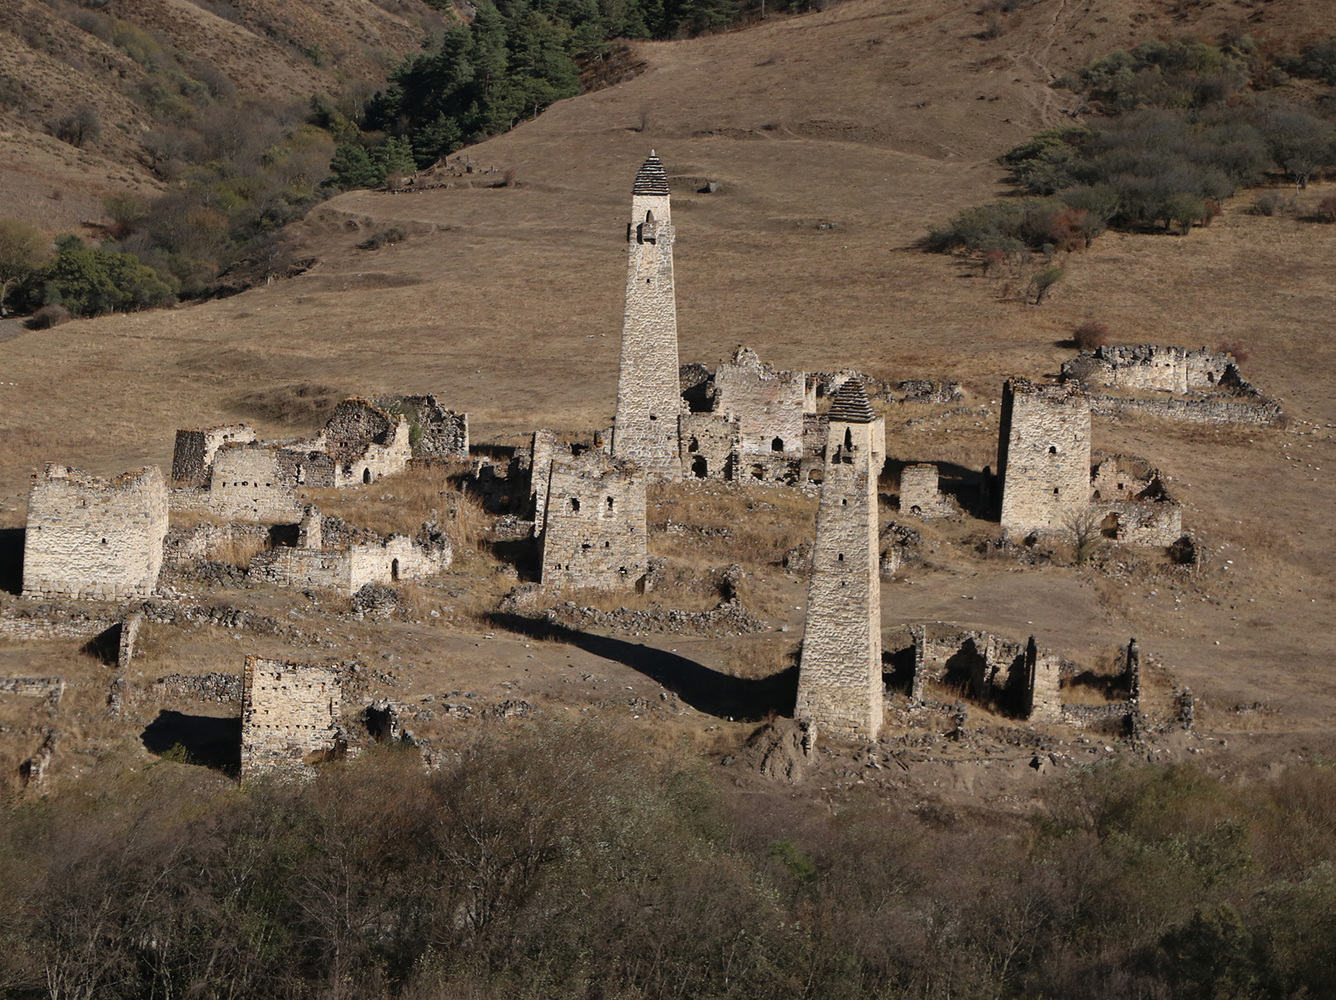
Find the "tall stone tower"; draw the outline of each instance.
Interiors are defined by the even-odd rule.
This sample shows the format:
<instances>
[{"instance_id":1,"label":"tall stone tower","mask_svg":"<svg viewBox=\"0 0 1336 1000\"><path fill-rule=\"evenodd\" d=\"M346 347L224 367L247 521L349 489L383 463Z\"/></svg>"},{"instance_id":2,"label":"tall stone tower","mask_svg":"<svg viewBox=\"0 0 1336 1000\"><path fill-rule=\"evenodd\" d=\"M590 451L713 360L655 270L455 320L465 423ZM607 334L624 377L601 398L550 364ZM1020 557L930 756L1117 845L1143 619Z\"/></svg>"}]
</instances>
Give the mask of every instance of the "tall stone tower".
<instances>
[{"instance_id":1,"label":"tall stone tower","mask_svg":"<svg viewBox=\"0 0 1336 1000\"><path fill-rule=\"evenodd\" d=\"M1011 379L1004 383L999 434L998 463L1001 526L1008 534L1024 537L1034 532L1067 530L1066 523L1086 508L1091 498L1091 420L1089 396L1072 384L1040 385L1024 379Z\"/></svg>"},{"instance_id":2,"label":"tall stone tower","mask_svg":"<svg viewBox=\"0 0 1336 1000\"><path fill-rule=\"evenodd\" d=\"M614 456L634 461L652 477L681 478L678 423L681 410L672 247L675 231L671 223L668 178L661 162L652 150L634 180L631 220L627 227L628 268L617 406L612 447Z\"/></svg>"},{"instance_id":3,"label":"tall stone tower","mask_svg":"<svg viewBox=\"0 0 1336 1000\"><path fill-rule=\"evenodd\" d=\"M874 415L861 382L851 378L832 396L807 606L806 629L801 653L796 718L838 733L876 738L883 716L879 569L878 476L884 460L884 421Z\"/></svg>"}]
</instances>

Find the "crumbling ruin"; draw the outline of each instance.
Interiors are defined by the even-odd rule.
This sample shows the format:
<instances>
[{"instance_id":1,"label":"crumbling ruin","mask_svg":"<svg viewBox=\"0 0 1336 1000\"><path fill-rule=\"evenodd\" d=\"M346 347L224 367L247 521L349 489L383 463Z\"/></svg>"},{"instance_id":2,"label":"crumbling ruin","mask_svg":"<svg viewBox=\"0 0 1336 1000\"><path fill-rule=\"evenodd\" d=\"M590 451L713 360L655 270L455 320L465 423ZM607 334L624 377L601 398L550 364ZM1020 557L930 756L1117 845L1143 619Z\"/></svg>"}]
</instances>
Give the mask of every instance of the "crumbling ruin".
<instances>
[{"instance_id":1,"label":"crumbling ruin","mask_svg":"<svg viewBox=\"0 0 1336 1000\"><path fill-rule=\"evenodd\" d=\"M181 429L176 432L172 469L172 479L175 484L189 486L203 486L211 480L214 457L219 448L228 444L245 444L256 440L256 430L245 424L237 424L198 429Z\"/></svg>"},{"instance_id":2,"label":"crumbling ruin","mask_svg":"<svg viewBox=\"0 0 1336 1000\"><path fill-rule=\"evenodd\" d=\"M158 468L153 466L108 481L56 464L47 464L44 473L36 477L30 490L24 548L23 596L116 601L148 597L155 588L163 558L163 543L168 527L167 486Z\"/></svg>"},{"instance_id":3,"label":"crumbling ruin","mask_svg":"<svg viewBox=\"0 0 1336 1000\"><path fill-rule=\"evenodd\" d=\"M958 505L949 497L940 491L938 467L931 463L917 463L904 466L900 473L899 505L901 511L926 519L948 517L961 513Z\"/></svg>"},{"instance_id":4,"label":"crumbling ruin","mask_svg":"<svg viewBox=\"0 0 1336 1000\"><path fill-rule=\"evenodd\" d=\"M305 772L313 764L336 751L343 738L338 721L341 709L341 686L335 668L302 663L278 661L248 654L243 665L241 775L243 781L265 774L278 773L289 774Z\"/></svg>"},{"instance_id":5,"label":"crumbling ruin","mask_svg":"<svg viewBox=\"0 0 1336 1000\"><path fill-rule=\"evenodd\" d=\"M648 546L646 476L633 463L597 452L588 452L580 456L554 459L550 466L544 522L540 538L541 552L541 582L548 587L623 589L639 584L648 569Z\"/></svg>"},{"instance_id":6,"label":"crumbling ruin","mask_svg":"<svg viewBox=\"0 0 1336 1000\"><path fill-rule=\"evenodd\" d=\"M1091 511L1105 537L1127 544L1168 547L1183 537L1181 505L1170 496L1161 474L1144 460L1125 456L1113 456L1100 461L1093 467L1091 475Z\"/></svg>"},{"instance_id":7,"label":"crumbling ruin","mask_svg":"<svg viewBox=\"0 0 1336 1000\"><path fill-rule=\"evenodd\" d=\"M374 406L389 414L403 416L409 425L409 439L412 457L464 462L469 460L468 414L445 408L434 394L420 395L389 395L377 397L373 402Z\"/></svg>"},{"instance_id":8,"label":"crumbling ruin","mask_svg":"<svg viewBox=\"0 0 1336 1000\"><path fill-rule=\"evenodd\" d=\"M681 412L672 247L676 233L671 222L668 177L658 156L652 151L634 178L631 219L627 226L628 268L617 407L612 445L613 453L617 458L634 461L650 476L679 479L678 419Z\"/></svg>"},{"instance_id":9,"label":"crumbling ruin","mask_svg":"<svg viewBox=\"0 0 1336 1000\"><path fill-rule=\"evenodd\" d=\"M362 539L325 545L322 519L317 508L308 508L300 524L297 544L277 546L257 553L250 561L249 572L250 579L298 589L317 588L331 590L350 597L367 584L384 585L432 576L449 567L453 555L447 538L441 537L430 542L417 541L405 535L393 535L383 538L371 532L361 532Z\"/></svg>"},{"instance_id":10,"label":"crumbling ruin","mask_svg":"<svg viewBox=\"0 0 1336 1000\"><path fill-rule=\"evenodd\" d=\"M1155 345L1103 346L1080 354L1062 365L1060 380L1080 385L1089 395L1092 413L1110 416L1139 412L1165 418L1207 423L1273 424L1282 418L1281 408L1242 377L1236 359L1229 352Z\"/></svg>"},{"instance_id":11,"label":"crumbling ruin","mask_svg":"<svg viewBox=\"0 0 1336 1000\"><path fill-rule=\"evenodd\" d=\"M183 483L171 496L173 509L192 509L225 519L279 522L300 516L299 490L314 488L339 488L370 483L403 470L414 454L413 440L430 457L455 459L467 456L467 416L443 409L434 396L384 397L377 403L356 396L340 403L315 439L286 442L258 442L252 430L226 427L202 431L178 431L173 475ZM411 414L415 422L411 427L404 414ZM207 490L198 486L207 479Z\"/></svg>"},{"instance_id":12,"label":"crumbling ruin","mask_svg":"<svg viewBox=\"0 0 1336 1000\"><path fill-rule=\"evenodd\" d=\"M884 458L884 422L874 414L860 381L850 379L836 393L830 406L824 469L808 593L807 622L800 663L796 717L822 730L876 739L883 715L880 612L878 477Z\"/></svg>"}]
</instances>

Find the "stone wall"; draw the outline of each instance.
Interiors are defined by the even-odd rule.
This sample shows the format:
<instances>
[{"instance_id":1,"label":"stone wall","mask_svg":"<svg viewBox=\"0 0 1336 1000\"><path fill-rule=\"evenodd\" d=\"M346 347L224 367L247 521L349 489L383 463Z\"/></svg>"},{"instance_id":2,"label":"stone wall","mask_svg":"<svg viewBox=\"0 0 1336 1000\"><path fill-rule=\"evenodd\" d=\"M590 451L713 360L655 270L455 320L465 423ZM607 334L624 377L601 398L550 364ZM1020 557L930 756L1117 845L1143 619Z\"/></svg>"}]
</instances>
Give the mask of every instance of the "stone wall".
<instances>
[{"instance_id":1,"label":"stone wall","mask_svg":"<svg viewBox=\"0 0 1336 1000\"><path fill-rule=\"evenodd\" d=\"M648 549L646 477L634 464L595 452L576 457L556 459L551 466L541 541L542 557L541 582L549 587L624 589L637 585L648 569Z\"/></svg>"},{"instance_id":2,"label":"stone wall","mask_svg":"<svg viewBox=\"0 0 1336 1000\"><path fill-rule=\"evenodd\" d=\"M781 372L761 362L755 351L739 346L731 363L720 366L714 374L714 411L736 417L738 421L739 452L742 464L749 462L753 456L801 459L803 452L803 420L805 396L805 375L800 372Z\"/></svg>"},{"instance_id":3,"label":"stone wall","mask_svg":"<svg viewBox=\"0 0 1336 1000\"><path fill-rule=\"evenodd\" d=\"M23 596L118 601L149 596L155 588L163 558L163 544L168 528L168 500L166 482L155 466L108 481L51 463L34 481L30 492L24 550Z\"/></svg>"},{"instance_id":4,"label":"stone wall","mask_svg":"<svg viewBox=\"0 0 1336 1000\"><path fill-rule=\"evenodd\" d=\"M224 445L215 455L209 493L209 505L213 513L226 520L246 520L264 522L294 522L301 514L302 508L279 449L264 444Z\"/></svg>"},{"instance_id":5,"label":"stone wall","mask_svg":"<svg viewBox=\"0 0 1336 1000\"><path fill-rule=\"evenodd\" d=\"M939 490L939 477L937 465L930 463L905 465L900 472L900 487L899 498L900 510L926 519L952 516L960 512L954 503Z\"/></svg>"},{"instance_id":6,"label":"stone wall","mask_svg":"<svg viewBox=\"0 0 1336 1000\"><path fill-rule=\"evenodd\" d=\"M255 429L245 424L238 424L199 429L181 429L176 432L172 469L172 478L177 484L199 486L209 483L215 453L223 444L252 442L256 440Z\"/></svg>"},{"instance_id":7,"label":"stone wall","mask_svg":"<svg viewBox=\"0 0 1336 1000\"><path fill-rule=\"evenodd\" d=\"M135 612L125 617L120 624L119 628L117 662L118 669L124 671L129 667L133 659L139 635L144 622L144 616L142 612Z\"/></svg>"},{"instance_id":8,"label":"stone wall","mask_svg":"<svg viewBox=\"0 0 1336 1000\"><path fill-rule=\"evenodd\" d=\"M1097 395L1090 398L1091 412L1098 415L1116 417L1134 414L1143 414L1157 418L1209 424L1241 424L1267 426L1283 421L1282 409L1278 403L1264 398L1212 397L1188 399L1148 399Z\"/></svg>"},{"instance_id":9,"label":"stone wall","mask_svg":"<svg viewBox=\"0 0 1336 1000\"><path fill-rule=\"evenodd\" d=\"M1169 495L1162 476L1142 460L1119 455L1098 461L1091 473L1091 508L1105 536L1127 544L1154 546L1169 546L1182 536L1182 506Z\"/></svg>"},{"instance_id":10,"label":"stone wall","mask_svg":"<svg viewBox=\"0 0 1336 1000\"><path fill-rule=\"evenodd\" d=\"M688 412L681 415L680 424L682 475L686 478L732 480L735 476L735 462L739 447L739 419L724 413L702 412Z\"/></svg>"},{"instance_id":11,"label":"stone wall","mask_svg":"<svg viewBox=\"0 0 1336 1000\"><path fill-rule=\"evenodd\" d=\"M824 730L876 739L883 713L880 613L879 532L877 477L884 459L884 422L874 417L860 382L850 381L836 393L830 410L824 472L817 517L795 717Z\"/></svg>"},{"instance_id":12,"label":"stone wall","mask_svg":"<svg viewBox=\"0 0 1336 1000\"><path fill-rule=\"evenodd\" d=\"M284 546L257 553L251 560L249 574L252 579L280 586L302 589L315 588L332 590L350 597L368 583L383 585L435 575L451 565L452 555L449 545L429 547L403 535L393 535L380 541L359 542L342 549Z\"/></svg>"},{"instance_id":13,"label":"stone wall","mask_svg":"<svg viewBox=\"0 0 1336 1000\"><path fill-rule=\"evenodd\" d=\"M413 457L430 458L464 462L469 460L468 418L466 413L452 411L442 406L435 394L382 396L374 400L375 406L389 413L403 415L411 427L410 442Z\"/></svg>"},{"instance_id":14,"label":"stone wall","mask_svg":"<svg viewBox=\"0 0 1336 1000\"><path fill-rule=\"evenodd\" d=\"M633 187L631 220L627 228L628 266L617 405L612 446L615 457L636 462L649 476L678 479L681 474L678 440L678 419L683 407L680 392L672 246L676 235L671 220L667 174L653 151L638 172Z\"/></svg>"},{"instance_id":15,"label":"stone wall","mask_svg":"<svg viewBox=\"0 0 1336 1000\"><path fill-rule=\"evenodd\" d=\"M246 658L243 672L241 774L243 781L268 773L304 773L315 760L335 750L341 739L338 720L341 709L341 686L335 668L301 663L270 660L249 654Z\"/></svg>"},{"instance_id":16,"label":"stone wall","mask_svg":"<svg viewBox=\"0 0 1336 1000\"><path fill-rule=\"evenodd\" d=\"M1155 390L1176 393L1212 391L1226 381L1227 373L1232 369L1237 372L1236 360L1229 353L1211 351L1204 347L1194 350L1174 346L1139 345L1135 346L1101 346L1092 352L1086 351L1062 365L1061 376L1064 381L1076 380L1088 388L1100 386L1139 390Z\"/></svg>"},{"instance_id":17,"label":"stone wall","mask_svg":"<svg viewBox=\"0 0 1336 1000\"><path fill-rule=\"evenodd\" d=\"M403 471L412 456L411 435L408 423L402 416L388 413L368 400L355 397L344 401L338 405L324 428L325 451L337 464L335 485L339 487L369 482Z\"/></svg>"},{"instance_id":18,"label":"stone wall","mask_svg":"<svg viewBox=\"0 0 1336 1000\"><path fill-rule=\"evenodd\" d=\"M1082 391L1072 384L1038 385L1023 379L1011 379L1004 384L999 439L998 477L1001 496L1000 522L1004 532L1024 537L1034 532L1064 531L1068 522L1081 516L1090 498L1091 441L1089 400Z\"/></svg>"}]
</instances>

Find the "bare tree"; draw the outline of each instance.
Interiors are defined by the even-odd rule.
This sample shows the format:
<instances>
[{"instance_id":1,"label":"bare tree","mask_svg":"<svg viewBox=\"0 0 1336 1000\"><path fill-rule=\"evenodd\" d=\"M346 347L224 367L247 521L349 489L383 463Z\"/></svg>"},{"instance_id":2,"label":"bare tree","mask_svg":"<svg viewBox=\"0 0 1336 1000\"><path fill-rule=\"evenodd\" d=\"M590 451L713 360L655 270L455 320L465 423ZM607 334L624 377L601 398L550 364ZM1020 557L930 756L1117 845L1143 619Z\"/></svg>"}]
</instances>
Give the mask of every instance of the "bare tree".
<instances>
[{"instance_id":1,"label":"bare tree","mask_svg":"<svg viewBox=\"0 0 1336 1000\"><path fill-rule=\"evenodd\" d=\"M1074 562L1078 565L1083 565L1103 546L1104 538L1102 532L1101 520L1098 510L1090 506L1084 506L1067 512L1061 519L1061 524L1072 542Z\"/></svg>"}]
</instances>

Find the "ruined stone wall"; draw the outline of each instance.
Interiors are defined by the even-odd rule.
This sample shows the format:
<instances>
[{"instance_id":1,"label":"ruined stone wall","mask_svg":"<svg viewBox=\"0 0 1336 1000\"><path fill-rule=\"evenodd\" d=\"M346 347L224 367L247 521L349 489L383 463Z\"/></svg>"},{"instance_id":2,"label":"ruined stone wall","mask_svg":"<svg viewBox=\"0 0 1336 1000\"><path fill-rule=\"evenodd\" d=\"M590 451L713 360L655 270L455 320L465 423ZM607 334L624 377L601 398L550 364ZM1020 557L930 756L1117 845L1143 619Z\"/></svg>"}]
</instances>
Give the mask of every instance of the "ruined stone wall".
<instances>
[{"instance_id":1,"label":"ruined stone wall","mask_svg":"<svg viewBox=\"0 0 1336 1000\"><path fill-rule=\"evenodd\" d=\"M1004 531L1022 536L1038 531L1065 531L1065 523L1081 515L1090 500L1090 408L1087 396L1073 385L1039 385L1015 378L1004 384L999 442L1000 520Z\"/></svg>"},{"instance_id":2,"label":"ruined stone wall","mask_svg":"<svg viewBox=\"0 0 1336 1000\"><path fill-rule=\"evenodd\" d=\"M394 535L382 541L357 543L343 549L325 549L284 546L258 553L251 560L249 572L252 579L280 586L302 589L316 588L333 590L345 596L351 596L367 583L385 585L403 580L418 579L437 574L450 566L452 555L449 547L426 547L403 535Z\"/></svg>"},{"instance_id":3,"label":"ruined stone wall","mask_svg":"<svg viewBox=\"0 0 1336 1000\"><path fill-rule=\"evenodd\" d=\"M23 595L113 601L148 597L155 588L163 558L163 545L168 527L168 489L160 471L155 466L108 481L51 463L34 481L30 492L25 537L23 576Z\"/></svg>"},{"instance_id":4,"label":"ruined stone wall","mask_svg":"<svg viewBox=\"0 0 1336 1000\"><path fill-rule=\"evenodd\" d=\"M545 524L542 534L542 584L549 587L624 589L634 586L648 570L648 549L646 477L634 464L593 453L574 458L554 460L550 472Z\"/></svg>"},{"instance_id":5,"label":"ruined stone wall","mask_svg":"<svg viewBox=\"0 0 1336 1000\"><path fill-rule=\"evenodd\" d=\"M389 413L403 415L411 426L410 441L413 457L432 458L455 461L468 461L469 455L468 417L466 413L458 413L443 407L435 394L380 396L374 402L375 406Z\"/></svg>"},{"instance_id":6,"label":"ruined stone wall","mask_svg":"<svg viewBox=\"0 0 1336 1000\"><path fill-rule=\"evenodd\" d=\"M884 423L868 410L866 423L830 419L826 450L827 458L818 511L795 716L824 730L876 739L883 716L877 475L884 457Z\"/></svg>"},{"instance_id":7,"label":"ruined stone wall","mask_svg":"<svg viewBox=\"0 0 1336 1000\"><path fill-rule=\"evenodd\" d=\"M336 463L335 485L340 487L370 482L402 471L412 456L411 434L407 421L401 416L389 413L364 398L351 398L340 403L324 428L325 451Z\"/></svg>"},{"instance_id":8,"label":"ruined stone wall","mask_svg":"<svg viewBox=\"0 0 1336 1000\"><path fill-rule=\"evenodd\" d=\"M351 587L353 594L367 583L388 584L402 580L419 579L434 575L449 567L452 559L450 548L428 548L403 535L393 535L378 544L355 545L350 549L351 569Z\"/></svg>"},{"instance_id":9,"label":"ruined stone wall","mask_svg":"<svg viewBox=\"0 0 1336 1000\"><path fill-rule=\"evenodd\" d=\"M1031 663L1028 718L1033 722L1054 723L1061 720L1062 712L1060 681L1062 661L1054 656L1033 651ZM1032 648L1034 640L1032 636L1031 641Z\"/></svg>"},{"instance_id":10,"label":"ruined stone wall","mask_svg":"<svg viewBox=\"0 0 1336 1000\"><path fill-rule=\"evenodd\" d=\"M899 499L901 512L914 514L925 519L951 516L959 512L955 504L939 490L939 477L937 465L930 463L920 463L906 466L901 470Z\"/></svg>"},{"instance_id":11,"label":"ruined stone wall","mask_svg":"<svg viewBox=\"0 0 1336 1000\"><path fill-rule=\"evenodd\" d=\"M240 545L267 545L271 537L271 526L253 523L206 523L184 528L174 527L169 530L164 543L164 566L186 566L199 560L211 560L219 558L228 549ZM202 512L210 512L205 508L200 508Z\"/></svg>"},{"instance_id":12,"label":"ruined stone wall","mask_svg":"<svg viewBox=\"0 0 1336 1000\"><path fill-rule=\"evenodd\" d=\"M300 516L302 508L280 458L279 449L262 445L224 445L215 455L210 486L210 507L217 516L230 520L248 520L264 522L293 522Z\"/></svg>"},{"instance_id":13,"label":"ruined stone wall","mask_svg":"<svg viewBox=\"0 0 1336 1000\"><path fill-rule=\"evenodd\" d=\"M321 451L304 446L281 446L275 450L275 459L280 479L288 487L295 490L318 488L335 488L338 484L338 464L333 457Z\"/></svg>"},{"instance_id":14,"label":"ruined stone wall","mask_svg":"<svg viewBox=\"0 0 1336 1000\"><path fill-rule=\"evenodd\" d=\"M617 405L612 448L615 457L636 462L649 476L677 479L682 475L678 444L678 419L683 407L680 392L672 245L676 234L671 222L667 176L653 152L639 171L633 190L631 220L627 228L628 266Z\"/></svg>"},{"instance_id":15,"label":"ruined stone wall","mask_svg":"<svg viewBox=\"0 0 1336 1000\"><path fill-rule=\"evenodd\" d=\"M340 735L337 722L341 707L341 688L335 668L272 660L251 655L246 657L243 675L241 773L242 781L268 773L303 773L309 769L307 759L334 750Z\"/></svg>"},{"instance_id":16,"label":"ruined stone wall","mask_svg":"<svg viewBox=\"0 0 1336 1000\"><path fill-rule=\"evenodd\" d=\"M1092 506L1105 528L1106 534L1111 530L1116 541L1127 544L1162 547L1170 546L1183 535L1181 505L1167 498L1153 501L1126 501L1110 503L1092 502Z\"/></svg>"},{"instance_id":17,"label":"ruined stone wall","mask_svg":"<svg viewBox=\"0 0 1336 1000\"><path fill-rule=\"evenodd\" d=\"M1168 494L1161 475L1143 460L1120 455L1100 461L1091 472L1091 507L1105 536L1127 544L1154 546L1169 546L1182 536L1182 506Z\"/></svg>"},{"instance_id":18,"label":"ruined stone wall","mask_svg":"<svg viewBox=\"0 0 1336 1000\"><path fill-rule=\"evenodd\" d=\"M137 641L144 622L144 616L142 612L137 612L126 616L122 621L119 628L117 666L122 671L126 670L130 665L134 657Z\"/></svg>"},{"instance_id":19,"label":"ruined stone wall","mask_svg":"<svg viewBox=\"0 0 1336 1000\"><path fill-rule=\"evenodd\" d=\"M800 473L802 483L819 483L824 473L824 456L828 425L828 417L824 414L809 412L804 414L803 429L803 455Z\"/></svg>"},{"instance_id":20,"label":"ruined stone wall","mask_svg":"<svg viewBox=\"0 0 1336 1000\"><path fill-rule=\"evenodd\" d=\"M781 456L787 459L801 459L803 453L805 374L798 372L780 372L762 363L756 353L744 347L738 347L732 363L720 366L714 376L714 412L738 417L739 454L744 465L757 455L768 459Z\"/></svg>"},{"instance_id":21,"label":"ruined stone wall","mask_svg":"<svg viewBox=\"0 0 1336 1000\"><path fill-rule=\"evenodd\" d=\"M301 589L329 589L350 597L353 592L351 556L348 550L326 550L285 546L261 552L252 557L248 571L250 579L279 586Z\"/></svg>"},{"instance_id":22,"label":"ruined stone wall","mask_svg":"<svg viewBox=\"0 0 1336 1000\"><path fill-rule=\"evenodd\" d=\"M179 484L199 486L209 482L214 456L219 447L229 443L248 443L256 440L255 429L244 424L238 424L199 429L181 429L176 432L172 469L172 479Z\"/></svg>"},{"instance_id":23,"label":"ruined stone wall","mask_svg":"<svg viewBox=\"0 0 1336 1000\"><path fill-rule=\"evenodd\" d=\"M1209 424L1238 424L1267 426L1282 422L1283 414L1279 403L1263 398L1239 397L1179 399L1148 399L1097 395L1090 398L1091 412L1098 415L1115 417L1133 414L1144 414L1158 418Z\"/></svg>"},{"instance_id":24,"label":"ruined stone wall","mask_svg":"<svg viewBox=\"0 0 1336 1000\"><path fill-rule=\"evenodd\" d=\"M552 462L564 449L555 431L548 429L539 429L534 434L531 446L530 479L530 509L533 515L535 533L541 532L544 521L548 487Z\"/></svg>"},{"instance_id":25,"label":"ruined stone wall","mask_svg":"<svg viewBox=\"0 0 1336 1000\"><path fill-rule=\"evenodd\" d=\"M732 480L735 475L735 461L739 445L738 418L727 414L686 412L680 416L680 427L682 474L684 478Z\"/></svg>"},{"instance_id":26,"label":"ruined stone wall","mask_svg":"<svg viewBox=\"0 0 1336 1000\"><path fill-rule=\"evenodd\" d=\"M1236 368L1235 359L1229 353L1210 351L1204 347L1196 350L1173 346L1139 345L1135 346L1102 346L1091 352L1084 352L1062 366L1063 380L1076 378L1086 387L1102 386L1139 390L1154 390L1177 393L1208 392L1220 386L1228 371Z\"/></svg>"}]
</instances>

